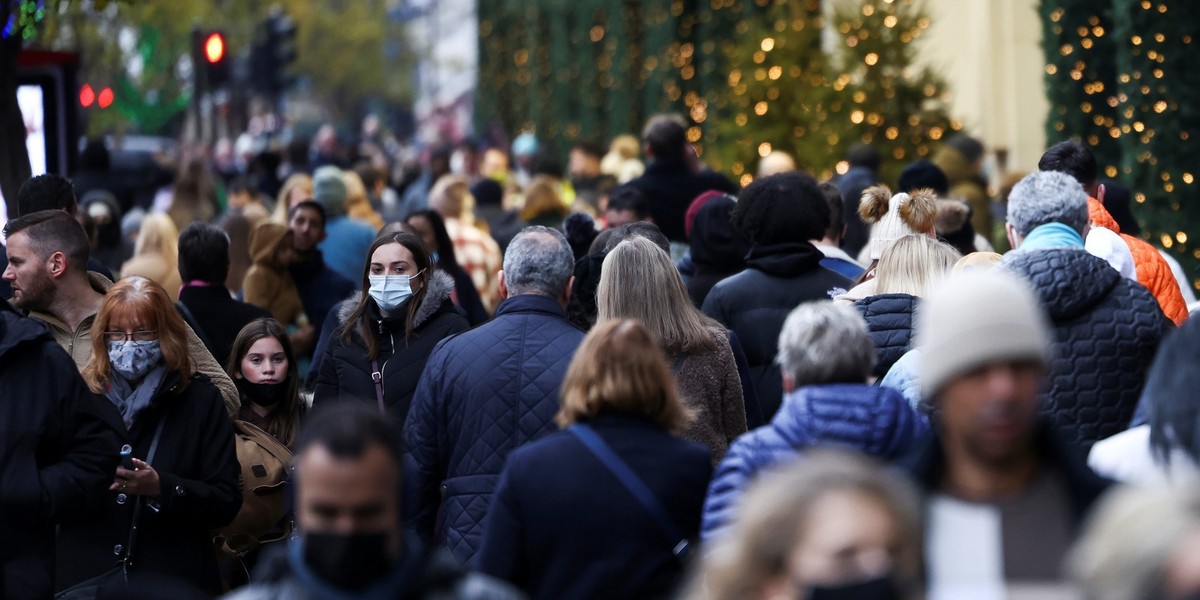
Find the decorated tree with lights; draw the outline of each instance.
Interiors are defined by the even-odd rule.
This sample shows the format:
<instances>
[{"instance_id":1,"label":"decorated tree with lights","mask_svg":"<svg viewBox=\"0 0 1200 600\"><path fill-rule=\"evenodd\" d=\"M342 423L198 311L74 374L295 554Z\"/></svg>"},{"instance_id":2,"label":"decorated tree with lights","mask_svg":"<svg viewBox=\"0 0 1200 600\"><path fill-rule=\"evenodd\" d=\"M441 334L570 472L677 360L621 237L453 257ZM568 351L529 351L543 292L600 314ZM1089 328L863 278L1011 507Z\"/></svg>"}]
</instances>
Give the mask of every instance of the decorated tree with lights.
<instances>
[{"instance_id":1,"label":"decorated tree with lights","mask_svg":"<svg viewBox=\"0 0 1200 600\"><path fill-rule=\"evenodd\" d=\"M1050 144L1072 137L1086 141L1095 155L1101 172L1110 177L1114 177L1121 162L1121 146L1119 139L1120 115L1118 111L1117 48L1110 8L1104 3L1093 0L1043 0L1039 6L1043 19L1043 50L1047 59L1045 77L1047 96L1052 107L1046 126L1047 139Z\"/></svg>"},{"instance_id":2,"label":"decorated tree with lights","mask_svg":"<svg viewBox=\"0 0 1200 600\"><path fill-rule=\"evenodd\" d=\"M497 128L509 136L527 130L560 147L576 139L608 140L621 133L638 133L647 118L660 110L687 113L695 124L688 137L704 151L701 134L710 107L723 101L725 70L723 57L742 33L743 18L762 10L753 3L728 0L712 2L613 2L609 0L527 0L479 0L480 65L475 108L477 130L490 137Z\"/></svg>"},{"instance_id":3,"label":"decorated tree with lights","mask_svg":"<svg viewBox=\"0 0 1200 600\"><path fill-rule=\"evenodd\" d=\"M1131 187L1149 239L1174 253L1181 261L1194 287L1200 286L1200 203L1200 165L1196 158L1200 136L1200 72L1192 62L1200 45L1200 3L1186 0L1114 0L1114 11L1119 49L1117 62L1121 117L1120 140L1122 155L1120 179Z\"/></svg>"},{"instance_id":4,"label":"decorated tree with lights","mask_svg":"<svg viewBox=\"0 0 1200 600\"><path fill-rule=\"evenodd\" d=\"M838 41L832 53L821 50L823 19L819 0L775 0L729 57L729 109L713 121L707 140L718 156L717 162L744 182L749 182L759 159L775 149L791 152L801 167L828 178L848 147L858 141L875 144L889 160L884 167L884 177L893 180L905 163L929 155L935 142L961 125L949 119L942 97L946 84L930 70L914 67L915 42L931 22L919 3L913 0L870 0L837 4L834 27Z\"/></svg>"},{"instance_id":5,"label":"decorated tree with lights","mask_svg":"<svg viewBox=\"0 0 1200 600\"><path fill-rule=\"evenodd\" d=\"M1103 176L1119 179L1134 192L1134 211L1143 223L1143 236L1177 255L1194 287L1200 283L1200 191L1200 170L1195 163L1196 141L1200 135L1200 73L1189 62L1200 42L1200 3L1183 0L1043 0L1047 86L1051 107L1047 128L1050 142L1076 136L1092 146Z\"/></svg>"}]
</instances>

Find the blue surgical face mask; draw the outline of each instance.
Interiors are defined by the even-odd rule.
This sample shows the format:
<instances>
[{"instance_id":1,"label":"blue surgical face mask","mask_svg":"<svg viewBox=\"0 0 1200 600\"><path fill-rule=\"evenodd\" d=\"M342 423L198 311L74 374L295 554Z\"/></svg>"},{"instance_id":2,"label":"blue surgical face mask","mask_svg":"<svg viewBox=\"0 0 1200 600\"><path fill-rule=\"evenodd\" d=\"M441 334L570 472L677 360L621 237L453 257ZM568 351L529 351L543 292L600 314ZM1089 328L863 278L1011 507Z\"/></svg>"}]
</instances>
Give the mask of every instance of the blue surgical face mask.
<instances>
[{"instance_id":1,"label":"blue surgical face mask","mask_svg":"<svg viewBox=\"0 0 1200 600\"><path fill-rule=\"evenodd\" d=\"M128 380L135 381L140 379L153 368L162 362L162 352L159 340L145 341L128 340L123 342L107 341L110 362L113 370Z\"/></svg>"},{"instance_id":2,"label":"blue surgical face mask","mask_svg":"<svg viewBox=\"0 0 1200 600\"><path fill-rule=\"evenodd\" d=\"M402 275L370 275L368 293L384 313L392 313L400 307L414 292L411 287L411 279L416 276ZM415 274L420 275L423 270Z\"/></svg>"}]
</instances>

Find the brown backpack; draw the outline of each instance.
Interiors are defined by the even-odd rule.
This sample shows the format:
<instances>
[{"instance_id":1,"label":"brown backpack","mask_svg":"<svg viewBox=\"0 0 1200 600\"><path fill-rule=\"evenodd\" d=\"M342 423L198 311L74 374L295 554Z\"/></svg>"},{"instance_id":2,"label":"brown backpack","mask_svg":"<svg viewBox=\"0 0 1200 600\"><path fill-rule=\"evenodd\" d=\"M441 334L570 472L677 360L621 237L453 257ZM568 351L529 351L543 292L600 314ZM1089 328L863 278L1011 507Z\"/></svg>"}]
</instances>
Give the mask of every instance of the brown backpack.
<instances>
[{"instance_id":1,"label":"brown backpack","mask_svg":"<svg viewBox=\"0 0 1200 600\"><path fill-rule=\"evenodd\" d=\"M285 539L292 529L292 523L287 518L284 492L292 456L291 451L264 430L244 420L234 420L237 459L241 467L240 480L243 498L242 506L233 521L218 532L215 542L222 554L229 556L241 556L265 543Z\"/></svg>"}]
</instances>

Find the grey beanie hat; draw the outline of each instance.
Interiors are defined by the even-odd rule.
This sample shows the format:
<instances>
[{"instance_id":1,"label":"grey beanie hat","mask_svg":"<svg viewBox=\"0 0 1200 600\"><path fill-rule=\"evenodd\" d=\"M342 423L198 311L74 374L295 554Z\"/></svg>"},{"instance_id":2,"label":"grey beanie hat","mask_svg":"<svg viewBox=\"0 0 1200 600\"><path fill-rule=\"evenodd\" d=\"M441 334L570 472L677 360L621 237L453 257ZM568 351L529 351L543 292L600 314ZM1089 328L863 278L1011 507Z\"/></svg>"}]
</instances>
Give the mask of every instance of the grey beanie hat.
<instances>
[{"instance_id":1,"label":"grey beanie hat","mask_svg":"<svg viewBox=\"0 0 1200 600\"><path fill-rule=\"evenodd\" d=\"M919 380L924 400L929 403L950 380L976 368L993 362L1013 360L1034 360L1046 365L1050 359L1051 344L1046 316L1029 284L1014 275L998 269L965 271L948 277L924 300L917 314L917 348L921 349L918 366Z\"/></svg>"},{"instance_id":2,"label":"grey beanie hat","mask_svg":"<svg viewBox=\"0 0 1200 600\"><path fill-rule=\"evenodd\" d=\"M313 199L324 207L329 216L339 215L345 212L344 206L348 193L341 169L334 166L325 166L317 169L313 174Z\"/></svg>"}]
</instances>

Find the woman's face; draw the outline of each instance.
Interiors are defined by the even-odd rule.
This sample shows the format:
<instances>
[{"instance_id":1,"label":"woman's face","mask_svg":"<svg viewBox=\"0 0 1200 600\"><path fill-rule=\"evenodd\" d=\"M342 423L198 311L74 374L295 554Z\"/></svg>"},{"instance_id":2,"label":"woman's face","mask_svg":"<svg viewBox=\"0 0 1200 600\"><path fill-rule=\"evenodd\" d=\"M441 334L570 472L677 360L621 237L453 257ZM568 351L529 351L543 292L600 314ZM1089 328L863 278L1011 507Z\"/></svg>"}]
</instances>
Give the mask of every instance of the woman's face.
<instances>
[{"instance_id":1,"label":"woman's face","mask_svg":"<svg viewBox=\"0 0 1200 600\"><path fill-rule=\"evenodd\" d=\"M415 276L420 270L412 253L406 247L399 243L389 243L380 246L374 252L371 257L369 273L373 275L404 275ZM413 291L419 288L414 280Z\"/></svg>"},{"instance_id":2,"label":"woman's face","mask_svg":"<svg viewBox=\"0 0 1200 600\"><path fill-rule=\"evenodd\" d=\"M251 383L278 383L287 378L289 367L289 362L286 354L280 342L274 336L266 336L254 342L243 357L240 366L240 377L245 379Z\"/></svg>"},{"instance_id":3,"label":"woman's face","mask_svg":"<svg viewBox=\"0 0 1200 600\"><path fill-rule=\"evenodd\" d=\"M422 216L412 216L407 221L407 223L414 233L421 238L426 247L432 249L437 247L436 238L432 225L426 217Z\"/></svg>"},{"instance_id":4,"label":"woman's face","mask_svg":"<svg viewBox=\"0 0 1200 600\"><path fill-rule=\"evenodd\" d=\"M902 544L901 533L890 511L877 500L860 492L847 490L827 493L816 501L803 527L804 531L792 553L789 571L790 579L806 587L816 585L827 586L852 583L885 576L892 572Z\"/></svg>"}]
</instances>

